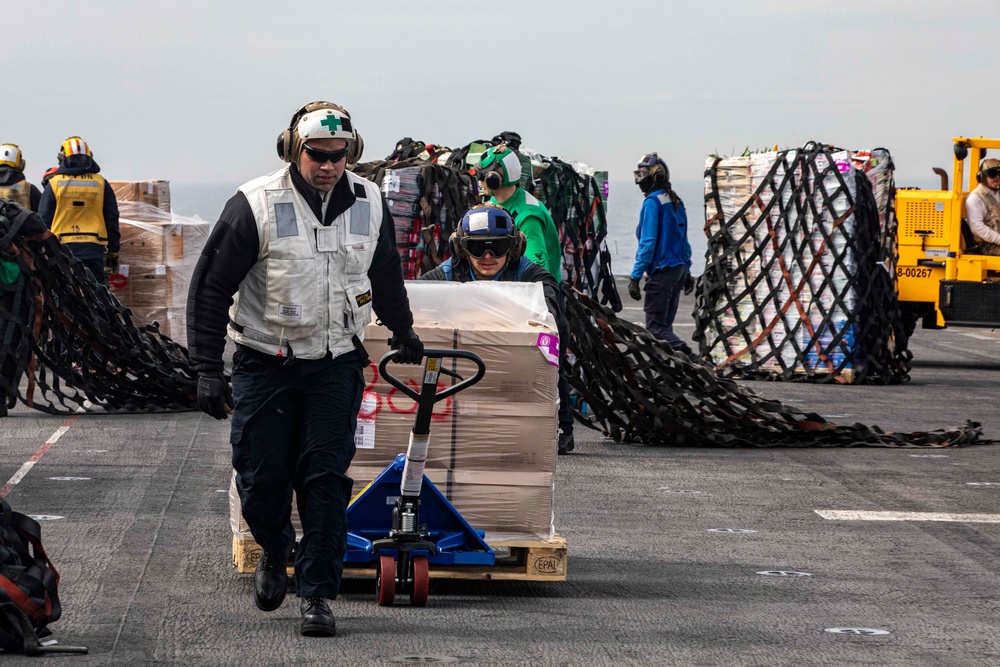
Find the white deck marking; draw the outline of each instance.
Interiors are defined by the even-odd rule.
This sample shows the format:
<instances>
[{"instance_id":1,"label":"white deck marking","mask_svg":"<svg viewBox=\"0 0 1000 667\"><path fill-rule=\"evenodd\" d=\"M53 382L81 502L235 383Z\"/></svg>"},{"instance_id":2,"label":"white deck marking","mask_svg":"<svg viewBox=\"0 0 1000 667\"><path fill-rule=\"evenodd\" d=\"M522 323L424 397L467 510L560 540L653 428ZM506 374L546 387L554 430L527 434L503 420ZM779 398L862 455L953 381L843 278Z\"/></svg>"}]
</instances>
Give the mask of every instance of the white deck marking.
<instances>
[{"instance_id":1,"label":"white deck marking","mask_svg":"<svg viewBox=\"0 0 1000 667\"><path fill-rule=\"evenodd\" d=\"M46 441L19 469L0 489L0 497L5 497L25 476L59 439L64 434L69 430L79 416L74 416L66 420L63 425L52 434Z\"/></svg>"},{"instance_id":2,"label":"white deck marking","mask_svg":"<svg viewBox=\"0 0 1000 667\"><path fill-rule=\"evenodd\" d=\"M1000 523L1000 514L971 514L883 511L869 511L813 510L824 519L833 520L860 521L927 521L950 522Z\"/></svg>"}]
</instances>

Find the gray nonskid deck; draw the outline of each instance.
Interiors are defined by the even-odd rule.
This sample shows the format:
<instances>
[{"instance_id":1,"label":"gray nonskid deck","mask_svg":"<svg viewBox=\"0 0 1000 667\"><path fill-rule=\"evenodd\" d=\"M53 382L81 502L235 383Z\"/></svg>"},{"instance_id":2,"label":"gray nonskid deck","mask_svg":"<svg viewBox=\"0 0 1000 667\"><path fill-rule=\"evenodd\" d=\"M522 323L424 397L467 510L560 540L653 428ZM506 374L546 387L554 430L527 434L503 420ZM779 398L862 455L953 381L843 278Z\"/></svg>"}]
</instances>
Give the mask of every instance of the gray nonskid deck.
<instances>
[{"instance_id":1,"label":"gray nonskid deck","mask_svg":"<svg viewBox=\"0 0 1000 667\"><path fill-rule=\"evenodd\" d=\"M62 576L63 618L52 626L61 643L88 645L91 655L45 658L73 665L388 665L451 660L477 665L971 665L1000 663L1000 637L996 630L1000 584L1000 524L914 521L837 521L821 518L815 510L841 510L1000 514L1000 447L986 446L939 450L854 448L745 450L660 448L616 444L581 426L576 429L577 452L557 460L556 527L569 541L568 580L562 583L433 581L428 608L377 608L372 580L348 580L333 607L340 635L335 639L301 638L297 632L299 613L294 597L271 615L255 610L250 594L251 578L233 570L226 490L231 472L227 425L196 412L177 415L79 416L7 496L22 513L64 517L42 522L45 545ZM756 392L843 422L874 423L891 430L924 430L981 420L987 436L1000 437L1000 335L986 331L953 329L939 332L918 331L911 343L916 358L911 383L893 388L751 383ZM1 424L0 484L7 481L67 420L18 407ZM889 630L889 635L867 636L824 632L843 627ZM626 318L642 321L636 302L627 301ZM4 664L38 664L26 658L4 656ZM765 571L805 572L813 576L768 576ZM681 314L677 330L687 338L692 330ZM729 528L754 532L711 532Z\"/></svg>"}]
</instances>

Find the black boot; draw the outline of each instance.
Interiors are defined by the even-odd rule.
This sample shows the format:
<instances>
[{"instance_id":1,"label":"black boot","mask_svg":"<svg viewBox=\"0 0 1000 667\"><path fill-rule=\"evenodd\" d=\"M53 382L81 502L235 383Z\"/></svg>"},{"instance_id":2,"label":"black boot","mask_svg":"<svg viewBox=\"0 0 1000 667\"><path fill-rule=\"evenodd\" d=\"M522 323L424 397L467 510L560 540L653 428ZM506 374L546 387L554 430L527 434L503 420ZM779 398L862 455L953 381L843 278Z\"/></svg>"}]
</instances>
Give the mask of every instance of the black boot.
<instances>
[{"instance_id":1,"label":"black boot","mask_svg":"<svg viewBox=\"0 0 1000 667\"><path fill-rule=\"evenodd\" d=\"M300 600L300 608L302 615L302 622L300 628L300 633L305 636L318 636L327 637L336 635L336 628L335 621L326 599L321 597L307 597Z\"/></svg>"},{"instance_id":2,"label":"black boot","mask_svg":"<svg viewBox=\"0 0 1000 667\"><path fill-rule=\"evenodd\" d=\"M567 454L571 452L575 449L575 443L572 431L568 433L564 431L559 433L558 444L558 455Z\"/></svg>"},{"instance_id":3,"label":"black boot","mask_svg":"<svg viewBox=\"0 0 1000 667\"><path fill-rule=\"evenodd\" d=\"M288 585L286 570L286 559L282 556L276 556L263 552L254 575L254 597L256 606L261 610L267 612L274 611L280 607L285 597Z\"/></svg>"}]
</instances>

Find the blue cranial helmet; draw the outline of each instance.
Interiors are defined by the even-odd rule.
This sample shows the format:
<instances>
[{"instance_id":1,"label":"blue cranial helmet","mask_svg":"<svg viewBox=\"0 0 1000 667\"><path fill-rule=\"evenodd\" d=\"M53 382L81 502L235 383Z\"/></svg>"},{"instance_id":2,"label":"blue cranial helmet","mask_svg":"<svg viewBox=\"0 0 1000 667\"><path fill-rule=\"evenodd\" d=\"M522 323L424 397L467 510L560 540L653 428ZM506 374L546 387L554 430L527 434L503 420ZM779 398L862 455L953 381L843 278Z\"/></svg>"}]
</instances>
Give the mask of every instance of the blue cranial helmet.
<instances>
[{"instance_id":1,"label":"blue cranial helmet","mask_svg":"<svg viewBox=\"0 0 1000 667\"><path fill-rule=\"evenodd\" d=\"M515 225L509 213L501 207L493 204L483 204L470 209L463 217L456 231L451 238L452 253L460 258L470 256L479 259L488 251L497 257L508 256L509 261L516 261L523 254L524 244L524 235Z\"/></svg>"}]
</instances>

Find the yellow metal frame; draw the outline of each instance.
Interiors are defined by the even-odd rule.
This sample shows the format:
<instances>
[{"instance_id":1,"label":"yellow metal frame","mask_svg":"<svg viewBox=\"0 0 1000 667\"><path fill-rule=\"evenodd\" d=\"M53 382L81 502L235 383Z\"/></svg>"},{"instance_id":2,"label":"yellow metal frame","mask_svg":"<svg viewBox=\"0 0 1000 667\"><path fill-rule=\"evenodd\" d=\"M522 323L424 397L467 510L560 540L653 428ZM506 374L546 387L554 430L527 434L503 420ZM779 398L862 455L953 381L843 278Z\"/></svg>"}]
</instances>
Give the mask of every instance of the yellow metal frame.
<instances>
[{"instance_id":1,"label":"yellow metal frame","mask_svg":"<svg viewBox=\"0 0 1000 667\"><path fill-rule=\"evenodd\" d=\"M961 222L965 215L964 205L967 194L977 186L976 173L985 149L1000 149L1000 139L955 137L953 146L967 148L970 167L965 188L965 161L954 156L950 190L897 190L895 203L898 228L897 234L899 257L897 268L897 287L900 302L930 302L935 304L937 326L942 327L946 325L938 304L940 280L983 281L989 272L1000 272L1000 256L963 254Z\"/></svg>"}]
</instances>

